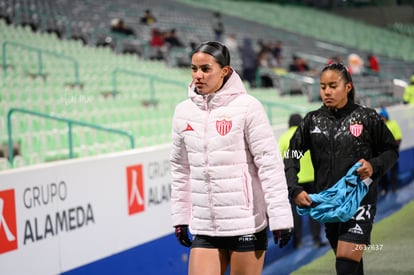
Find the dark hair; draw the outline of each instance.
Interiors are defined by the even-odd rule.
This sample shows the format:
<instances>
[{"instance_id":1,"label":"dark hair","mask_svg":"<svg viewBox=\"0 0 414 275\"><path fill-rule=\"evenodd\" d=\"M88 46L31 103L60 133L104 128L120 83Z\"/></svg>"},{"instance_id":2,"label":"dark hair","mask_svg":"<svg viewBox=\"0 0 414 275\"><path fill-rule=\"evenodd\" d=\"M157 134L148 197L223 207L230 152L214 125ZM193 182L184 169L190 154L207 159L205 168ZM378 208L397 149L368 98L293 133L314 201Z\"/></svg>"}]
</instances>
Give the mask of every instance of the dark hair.
<instances>
[{"instance_id":1,"label":"dark hair","mask_svg":"<svg viewBox=\"0 0 414 275\"><path fill-rule=\"evenodd\" d=\"M195 48L192 55L193 55L198 52L201 52L206 53L214 57L216 61L220 64L221 67L230 66L230 54L228 48L224 45L219 42L213 41L207 41L209 42L204 42Z\"/></svg>"},{"instance_id":2,"label":"dark hair","mask_svg":"<svg viewBox=\"0 0 414 275\"><path fill-rule=\"evenodd\" d=\"M295 126L299 126L299 124L300 124L302 120L302 116L301 115L297 113L292 113L294 114L291 114L289 118L288 125L290 127Z\"/></svg>"},{"instance_id":3,"label":"dark hair","mask_svg":"<svg viewBox=\"0 0 414 275\"><path fill-rule=\"evenodd\" d=\"M352 87L348 94L348 100L350 100L354 101L355 97L355 91L352 78L350 73L348 69L344 64L340 63L332 63L327 65L322 69L322 73L328 70L331 70L336 71L341 74L341 76L345 79L346 83L351 83L352 85Z\"/></svg>"}]
</instances>

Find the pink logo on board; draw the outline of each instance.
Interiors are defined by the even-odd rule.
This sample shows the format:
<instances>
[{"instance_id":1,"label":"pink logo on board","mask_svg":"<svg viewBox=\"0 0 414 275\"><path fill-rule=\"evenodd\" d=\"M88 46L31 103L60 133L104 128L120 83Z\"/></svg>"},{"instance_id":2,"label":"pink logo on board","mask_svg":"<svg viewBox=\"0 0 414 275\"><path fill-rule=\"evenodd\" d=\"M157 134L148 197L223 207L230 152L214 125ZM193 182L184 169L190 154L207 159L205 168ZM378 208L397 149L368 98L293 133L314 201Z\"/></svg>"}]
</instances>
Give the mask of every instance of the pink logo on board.
<instances>
[{"instance_id":1,"label":"pink logo on board","mask_svg":"<svg viewBox=\"0 0 414 275\"><path fill-rule=\"evenodd\" d=\"M126 167L127 184L128 202L128 211L129 215L136 214L145 211L144 194L143 166L140 164L138 165L130 166Z\"/></svg>"},{"instance_id":2,"label":"pink logo on board","mask_svg":"<svg viewBox=\"0 0 414 275\"><path fill-rule=\"evenodd\" d=\"M17 236L17 230L16 213L15 198L14 189L0 191L0 254L12 251L18 249Z\"/></svg>"}]
</instances>

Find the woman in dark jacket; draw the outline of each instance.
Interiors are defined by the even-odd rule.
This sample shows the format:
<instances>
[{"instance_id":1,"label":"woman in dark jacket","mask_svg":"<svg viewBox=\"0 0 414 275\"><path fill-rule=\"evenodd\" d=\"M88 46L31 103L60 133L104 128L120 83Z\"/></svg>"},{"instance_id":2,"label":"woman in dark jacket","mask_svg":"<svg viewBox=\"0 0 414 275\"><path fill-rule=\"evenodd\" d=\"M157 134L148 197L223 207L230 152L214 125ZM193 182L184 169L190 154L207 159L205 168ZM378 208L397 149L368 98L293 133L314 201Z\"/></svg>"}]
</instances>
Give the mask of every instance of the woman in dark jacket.
<instances>
[{"instance_id":1,"label":"woman in dark jacket","mask_svg":"<svg viewBox=\"0 0 414 275\"><path fill-rule=\"evenodd\" d=\"M343 64L333 63L323 69L320 78L320 95L324 105L317 110L308 113L290 141L289 150L293 155L284 159L287 180L289 187L289 194L298 207L311 207L312 202L309 196L298 183L297 173L300 169L299 159L294 157L310 150L312 161L315 171L315 189L317 193L327 189L341 179L356 162L361 162L361 167L356 171L362 180L369 178L373 180L368 192L362 200L359 208L353 218L345 222L325 223L325 229L327 238L336 255L336 266L337 274L363 274L362 254L370 243L370 236L376 211L377 189L377 181L398 160L398 146L391 133L375 110L354 103L355 92L351 76L347 68Z\"/></svg>"}]
</instances>

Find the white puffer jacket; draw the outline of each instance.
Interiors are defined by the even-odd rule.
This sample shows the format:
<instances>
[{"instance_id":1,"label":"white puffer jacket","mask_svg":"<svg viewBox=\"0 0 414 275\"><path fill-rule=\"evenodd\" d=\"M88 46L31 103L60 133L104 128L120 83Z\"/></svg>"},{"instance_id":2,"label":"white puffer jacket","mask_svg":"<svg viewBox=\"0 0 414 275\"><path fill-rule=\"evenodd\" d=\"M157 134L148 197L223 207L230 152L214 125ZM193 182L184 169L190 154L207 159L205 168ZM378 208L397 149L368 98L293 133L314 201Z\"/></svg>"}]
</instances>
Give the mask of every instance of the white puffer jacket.
<instances>
[{"instance_id":1,"label":"white puffer jacket","mask_svg":"<svg viewBox=\"0 0 414 275\"><path fill-rule=\"evenodd\" d=\"M172 173L172 192L171 196L173 225L190 225L190 233L213 236L235 236L254 233L262 230L269 224L270 230L282 229L294 227L291 209L288 199L288 193L283 164L276 140L263 107L259 101L247 93L238 74L234 71L222 88L214 94L203 96L195 93L193 84L189 84L189 99L177 105L174 115L172 129L172 148L170 157Z\"/></svg>"}]
</instances>

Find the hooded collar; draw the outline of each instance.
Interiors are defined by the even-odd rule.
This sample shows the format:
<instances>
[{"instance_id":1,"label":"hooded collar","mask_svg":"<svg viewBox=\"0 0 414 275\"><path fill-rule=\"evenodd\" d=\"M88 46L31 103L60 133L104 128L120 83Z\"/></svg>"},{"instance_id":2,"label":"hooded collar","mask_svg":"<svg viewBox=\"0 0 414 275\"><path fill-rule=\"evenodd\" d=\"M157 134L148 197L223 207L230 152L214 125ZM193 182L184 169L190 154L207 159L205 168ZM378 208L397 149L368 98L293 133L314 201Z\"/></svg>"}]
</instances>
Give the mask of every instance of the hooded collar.
<instances>
[{"instance_id":1,"label":"hooded collar","mask_svg":"<svg viewBox=\"0 0 414 275\"><path fill-rule=\"evenodd\" d=\"M212 94L202 95L196 92L194 83L192 82L189 84L188 93L189 98L202 110L210 109L214 109L226 105L236 97L242 94L246 94L247 92L243 83L240 77L233 68L232 72L227 80L223 85L217 92Z\"/></svg>"}]
</instances>

